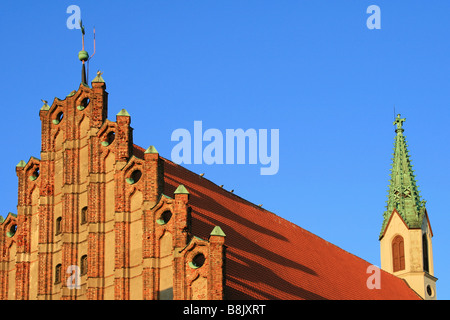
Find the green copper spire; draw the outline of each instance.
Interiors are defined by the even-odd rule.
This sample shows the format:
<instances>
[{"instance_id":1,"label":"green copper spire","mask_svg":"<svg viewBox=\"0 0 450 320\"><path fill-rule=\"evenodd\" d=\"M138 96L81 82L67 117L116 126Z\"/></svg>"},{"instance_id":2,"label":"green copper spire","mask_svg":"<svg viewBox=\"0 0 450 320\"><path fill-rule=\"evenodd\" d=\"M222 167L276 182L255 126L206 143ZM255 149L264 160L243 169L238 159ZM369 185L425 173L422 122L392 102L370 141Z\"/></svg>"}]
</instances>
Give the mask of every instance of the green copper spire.
<instances>
[{"instance_id":1,"label":"green copper spire","mask_svg":"<svg viewBox=\"0 0 450 320\"><path fill-rule=\"evenodd\" d=\"M158 152L154 146L151 146L143 153L148 154L154 154L158 153Z\"/></svg>"},{"instance_id":2,"label":"green copper spire","mask_svg":"<svg viewBox=\"0 0 450 320\"><path fill-rule=\"evenodd\" d=\"M102 77L101 75L104 73L99 70L97 73L97 76L91 81L95 83L97 83L95 82L104 83L105 82Z\"/></svg>"},{"instance_id":3,"label":"green copper spire","mask_svg":"<svg viewBox=\"0 0 450 320\"><path fill-rule=\"evenodd\" d=\"M210 234L212 236L217 236L226 237L225 233L223 231L219 226L215 226Z\"/></svg>"},{"instance_id":4,"label":"green copper spire","mask_svg":"<svg viewBox=\"0 0 450 320\"><path fill-rule=\"evenodd\" d=\"M17 167L21 167L22 168L26 166L26 162L24 160L20 160L20 162L15 166Z\"/></svg>"},{"instance_id":5,"label":"green copper spire","mask_svg":"<svg viewBox=\"0 0 450 320\"><path fill-rule=\"evenodd\" d=\"M41 107L41 111L42 110L48 111L50 108L50 106L49 106L47 101L42 99L40 100L45 104Z\"/></svg>"},{"instance_id":6,"label":"green copper spire","mask_svg":"<svg viewBox=\"0 0 450 320\"><path fill-rule=\"evenodd\" d=\"M409 228L420 228L425 214L425 201L421 200L415 178L414 172L408 152L406 140L404 135L403 122L406 120L398 114L393 124L396 125L396 134L394 146L394 155L391 172L387 205L387 209L383 215L383 221L380 238L384 232L386 225L389 220L394 209L399 213L403 220Z\"/></svg>"},{"instance_id":7,"label":"green copper spire","mask_svg":"<svg viewBox=\"0 0 450 320\"><path fill-rule=\"evenodd\" d=\"M127 111L126 109L121 109L117 115L118 116L125 116L130 117L130 115Z\"/></svg>"},{"instance_id":8,"label":"green copper spire","mask_svg":"<svg viewBox=\"0 0 450 320\"><path fill-rule=\"evenodd\" d=\"M174 194L189 194L189 193L185 187L184 185L179 185L175 191Z\"/></svg>"}]
</instances>

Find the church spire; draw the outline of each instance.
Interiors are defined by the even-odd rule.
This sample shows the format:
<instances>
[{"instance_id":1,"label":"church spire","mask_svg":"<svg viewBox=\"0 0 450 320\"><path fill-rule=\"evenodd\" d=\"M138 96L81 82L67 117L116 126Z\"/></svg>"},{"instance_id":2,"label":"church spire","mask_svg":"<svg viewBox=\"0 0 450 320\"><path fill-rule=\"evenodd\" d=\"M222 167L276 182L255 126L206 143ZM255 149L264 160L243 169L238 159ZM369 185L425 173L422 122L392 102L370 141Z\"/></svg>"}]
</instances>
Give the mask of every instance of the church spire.
<instances>
[{"instance_id":1,"label":"church spire","mask_svg":"<svg viewBox=\"0 0 450 320\"><path fill-rule=\"evenodd\" d=\"M397 127L395 130L396 134L395 138L393 159L387 204L387 209L384 213L383 218L383 222L380 237L381 238L385 230L386 225L389 220L394 209L399 213L403 220L409 228L420 228L425 214L425 201L421 200L415 178L414 171L412 167L407 147L406 139L404 135L403 123L406 119L403 118L398 114L393 124Z\"/></svg>"}]
</instances>

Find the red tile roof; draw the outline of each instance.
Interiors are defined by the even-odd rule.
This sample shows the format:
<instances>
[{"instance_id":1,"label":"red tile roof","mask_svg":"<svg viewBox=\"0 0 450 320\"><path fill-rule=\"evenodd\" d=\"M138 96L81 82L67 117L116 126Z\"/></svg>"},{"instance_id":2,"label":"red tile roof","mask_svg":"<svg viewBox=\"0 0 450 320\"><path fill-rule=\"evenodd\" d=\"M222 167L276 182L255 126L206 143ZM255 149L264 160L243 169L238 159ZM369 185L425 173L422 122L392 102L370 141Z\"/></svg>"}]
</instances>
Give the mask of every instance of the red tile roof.
<instances>
[{"instance_id":1,"label":"red tile roof","mask_svg":"<svg viewBox=\"0 0 450 320\"><path fill-rule=\"evenodd\" d=\"M179 184L183 184L190 193L189 204L192 208L192 234L207 240L214 226L219 225L226 235L226 282L225 299L346 299L421 299L409 286L405 281L381 270L381 289L368 289L366 283L371 273L366 273L370 263L334 245L294 224L227 191L208 180L164 158L165 182L165 194L171 196Z\"/></svg>"}]
</instances>

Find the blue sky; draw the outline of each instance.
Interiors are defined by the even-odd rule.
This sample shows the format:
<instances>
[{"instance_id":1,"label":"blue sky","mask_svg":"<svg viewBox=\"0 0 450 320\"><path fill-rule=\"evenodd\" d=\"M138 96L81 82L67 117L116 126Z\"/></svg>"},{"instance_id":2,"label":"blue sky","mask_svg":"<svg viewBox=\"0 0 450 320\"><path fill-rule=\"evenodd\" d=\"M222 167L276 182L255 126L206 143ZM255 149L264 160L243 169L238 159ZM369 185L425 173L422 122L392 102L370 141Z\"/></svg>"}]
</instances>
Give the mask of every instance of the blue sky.
<instances>
[{"instance_id":1,"label":"blue sky","mask_svg":"<svg viewBox=\"0 0 450 320\"><path fill-rule=\"evenodd\" d=\"M109 119L115 120L115 115L124 107L131 115L135 143L145 148L154 144L162 156L169 158L176 143L170 140L172 132L181 127L193 132L194 121L202 121L203 129L216 128L225 134L226 129L280 129L279 172L274 175L260 175L260 164L185 165L190 169L257 204L376 265L380 265L378 237L385 207L394 138L393 107L406 118L404 129L421 194L425 200L434 234L433 250L438 299L450 299L450 283L448 247L450 242L448 204L450 189L449 148L450 46L448 41L450 2L358 0L322 1L236 1L134 1L130 4L122 1L3 1L0 5L2 119L0 149L1 200L0 215L16 212L17 192L16 163L31 156L40 157L40 122L38 114L43 99L53 102L54 97L63 98L80 84L80 67L77 55L81 47L81 32L66 28L67 6L79 5L86 30L86 49L92 54L92 28L96 28L97 51L90 63L90 80L98 69L102 70L109 94ZM377 4L381 10L381 30L369 30L366 25L368 5Z\"/></svg>"}]
</instances>

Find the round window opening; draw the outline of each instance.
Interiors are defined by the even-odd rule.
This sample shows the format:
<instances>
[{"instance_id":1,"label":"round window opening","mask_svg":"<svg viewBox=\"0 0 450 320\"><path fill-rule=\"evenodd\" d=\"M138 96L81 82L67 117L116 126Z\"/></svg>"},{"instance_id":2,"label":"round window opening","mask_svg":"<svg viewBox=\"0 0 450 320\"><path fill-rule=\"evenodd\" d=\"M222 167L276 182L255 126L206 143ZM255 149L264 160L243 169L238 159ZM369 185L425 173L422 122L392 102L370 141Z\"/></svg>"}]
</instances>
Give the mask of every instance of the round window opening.
<instances>
[{"instance_id":1,"label":"round window opening","mask_svg":"<svg viewBox=\"0 0 450 320\"><path fill-rule=\"evenodd\" d=\"M12 224L11 227L10 227L8 232L6 233L7 237L11 237L10 238L14 236L17 230L17 226L16 224Z\"/></svg>"},{"instance_id":2,"label":"round window opening","mask_svg":"<svg viewBox=\"0 0 450 320\"><path fill-rule=\"evenodd\" d=\"M427 286L426 290L428 295L431 296L433 296L433 291L430 285L427 285Z\"/></svg>"},{"instance_id":3,"label":"round window opening","mask_svg":"<svg viewBox=\"0 0 450 320\"><path fill-rule=\"evenodd\" d=\"M201 253L199 253L195 255L191 261L190 263L189 261L189 266L194 269L195 269L199 268L203 266L205 262L205 256Z\"/></svg>"},{"instance_id":4,"label":"round window opening","mask_svg":"<svg viewBox=\"0 0 450 320\"><path fill-rule=\"evenodd\" d=\"M136 170L134 171L133 171L130 177L131 178L127 178L126 181L128 184L132 184L137 183L140 179L142 175L142 172L140 170Z\"/></svg>"},{"instance_id":5,"label":"round window opening","mask_svg":"<svg viewBox=\"0 0 450 320\"><path fill-rule=\"evenodd\" d=\"M53 121L54 124L59 124L62 120L64 115L63 112L59 112L56 117Z\"/></svg>"},{"instance_id":6,"label":"round window opening","mask_svg":"<svg viewBox=\"0 0 450 320\"><path fill-rule=\"evenodd\" d=\"M86 98L82 100L81 104L77 106L77 109L81 111L85 109L88 105L90 101L88 98Z\"/></svg>"},{"instance_id":7,"label":"round window opening","mask_svg":"<svg viewBox=\"0 0 450 320\"><path fill-rule=\"evenodd\" d=\"M113 143L115 139L115 133L116 132L112 131L108 133L105 140L103 142L102 140L102 145L105 146L107 146Z\"/></svg>"},{"instance_id":8,"label":"round window opening","mask_svg":"<svg viewBox=\"0 0 450 320\"><path fill-rule=\"evenodd\" d=\"M37 169L32 173L34 174L30 175L29 179L32 181L36 180L39 176L39 169Z\"/></svg>"},{"instance_id":9,"label":"round window opening","mask_svg":"<svg viewBox=\"0 0 450 320\"><path fill-rule=\"evenodd\" d=\"M167 224L170 220L172 216L172 214L171 212L167 210L168 211L163 212L160 217L156 222L160 225L162 225Z\"/></svg>"}]
</instances>

